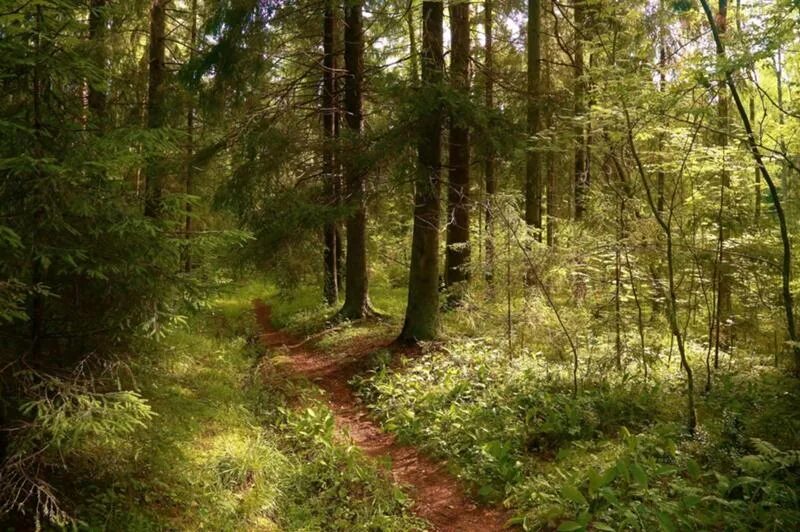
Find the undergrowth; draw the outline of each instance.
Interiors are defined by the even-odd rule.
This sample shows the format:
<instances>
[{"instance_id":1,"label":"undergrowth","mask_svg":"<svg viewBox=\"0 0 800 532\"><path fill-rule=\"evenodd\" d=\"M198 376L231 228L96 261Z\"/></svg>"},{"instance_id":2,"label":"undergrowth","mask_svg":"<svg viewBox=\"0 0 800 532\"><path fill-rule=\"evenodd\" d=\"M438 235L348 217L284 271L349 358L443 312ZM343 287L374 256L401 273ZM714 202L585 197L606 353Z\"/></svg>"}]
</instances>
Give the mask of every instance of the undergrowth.
<instances>
[{"instance_id":1,"label":"undergrowth","mask_svg":"<svg viewBox=\"0 0 800 532\"><path fill-rule=\"evenodd\" d=\"M93 454L83 454L84 459L67 465L75 485L69 487L78 528L90 530L375 530L398 531L423 529L425 524L410 515L408 497L354 447L334 436L332 413L309 388L286 381L264 381L265 372L279 356L265 352L258 340L251 302L256 297L269 297L273 292L269 285L255 283L226 292L189 318L187 328L169 332L161 342L140 347L147 350L130 369L126 378L153 415L123 441L96 443Z\"/></svg>"},{"instance_id":2,"label":"undergrowth","mask_svg":"<svg viewBox=\"0 0 800 532\"><path fill-rule=\"evenodd\" d=\"M756 359L728 357L714 375L712 391L698 396L699 431L691 438L684 430L685 381L668 339L648 331L647 378L641 370L641 354L626 349L622 371L614 371L613 345L605 337L588 334L581 339L578 394L573 396L570 358L547 310L529 307L530 324L515 322L511 342L503 338L503 324L487 318L467 302L459 311L444 315L445 341L423 347L422 354L399 360L388 350L373 355L374 370L352 381L361 399L379 421L403 443L416 445L442 460L485 502L505 504L516 516L513 521L525 529L596 530L796 529L800 524L800 504L796 487L800 478L800 423L794 414L800 397L797 382L779 369L752 362ZM316 337L317 345L335 357L348 343L372 336L391 337L397 321L347 324L318 335L334 309L318 304L319 296L308 289L276 301L283 324ZM699 383L705 382L705 347L688 342L687 349ZM383 304L389 308L403 306L400 295L377 288L382 297L397 299Z\"/></svg>"},{"instance_id":3,"label":"undergrowth","mask_svg":"<svg viewBox=\"0 0 800 532\"><path fill-rule=\"evenodd\" d=\"M621 373L601 379L584 375L578 395L572 395L569 369L535 354L515 355L488 342L460 340L398 365L386 365L354 381L363 399L387 429L397 434L401 441L422 446L431 453L449 461L455 472L476 488L478 496L490 502L503 502L518 514L514 521L527 529L593 530L761 529L783 530L800 525L800 505L796 490L800 469L798 424L789 413L797 404L797 383L770 368L721 375L714 390L699 405L702 428L693 439L682 431L681 375L663 366L649 382Z\"/></svg>"}]
</instances>

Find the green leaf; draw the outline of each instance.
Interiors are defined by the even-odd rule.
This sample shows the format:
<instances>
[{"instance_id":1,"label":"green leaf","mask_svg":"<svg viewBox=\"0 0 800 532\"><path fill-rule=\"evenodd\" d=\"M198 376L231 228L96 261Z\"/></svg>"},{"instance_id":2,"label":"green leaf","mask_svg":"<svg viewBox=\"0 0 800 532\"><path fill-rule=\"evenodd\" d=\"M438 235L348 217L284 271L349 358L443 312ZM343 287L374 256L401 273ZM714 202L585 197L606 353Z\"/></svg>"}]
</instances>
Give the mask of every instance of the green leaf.
<instances>
[{"instance_id":1,"label":"green leaf","mask_svg":"<svg viewBox=\"0 0 800 532\"><path fill-rule=\"evenodd\" d=\"M568 484L563 487L561 491L561 495L565 498L575 503L581 505L585 505L589 503L584 496L577 487Z\"/></svg>"},{"instance_id":2,"label":"green leaf","mask_svg":"<svg viewBox=\"0 0 800 532\"><path fill-rule=\"evenodd\" d=\"M617 463L616 468L619 475L628 482L630 478L630 473L627 460L625 458L621 458Z\"/></svg>"},{"instance_id":3,"label":"green leaf","mask_svg":"<svg viewBox=\"0 0 800 532\"><path fill-rule=\"evenodd\" d=\"M698 463L692 459L687 462L687 471L692 479L696 479L700 477L701 473L701 469Z\"/></svg>"},{"instance_id":4,"label":"green leaf","mask_svg":"<svg viewBox=\"0 0 800 532\"><path fill-rule=\"evenodd\" d=\"M673 532L676 530L676 526L670 516L666 512L660 511L657 513L657 517L662 529L668 532Z\"/></svg>"},{"instance_id":5,"label":"green leaf","mask_svg":"<svg viewBox=\"0 0 800 532\"><path fill-rule=\"evenodd\" d=\"M648 483L648 478L646 473L642 467L638 463L633 463L630 467L631 472L634 479L636 483L640 485L641 487L646 488Z\"/></svg>"},{"instance_id":6,"label":"green leaf","mask_svg":"<svg viewBox=\"0 0 800 532\"><path fill-rule=\"evenodd\" d=\"M683 497L683 504L688 508L692 508L701 502L701 497L697 495L693 494L689 494Z\"/></svg>"},{"instance_id":7,"label":"green leaf","mask_svg":"<svg viewBox=\"0 0 800 532\"><path fill-rule=\"evenodd\" d=\"M574 521L565 521L559 526L558 531L561 532L572 532L576 531L585 530L584 525Z\"/></svg>"},{"instance_id":8,"label":"green leaf","mask_svg":"<svg viewBox=\"0 0 800 532\"><path fill-rule=\"evenodd\" d=\"M617 468L613 467L609 467L602 475L601 478L600 487L604 487L609 485L616 479L617 475Z\"/></svg>"},{"instance_id":9,"label":"green leaf","mask_svg":"<svg viewBox=\"0 0 800 532\"><path fill-rule=\"evenodd\" d=\"M667 465L663 465L657 469L655 475L658 476L673 475L679 470L675 466Z\"/></svg>"}]
</instances>

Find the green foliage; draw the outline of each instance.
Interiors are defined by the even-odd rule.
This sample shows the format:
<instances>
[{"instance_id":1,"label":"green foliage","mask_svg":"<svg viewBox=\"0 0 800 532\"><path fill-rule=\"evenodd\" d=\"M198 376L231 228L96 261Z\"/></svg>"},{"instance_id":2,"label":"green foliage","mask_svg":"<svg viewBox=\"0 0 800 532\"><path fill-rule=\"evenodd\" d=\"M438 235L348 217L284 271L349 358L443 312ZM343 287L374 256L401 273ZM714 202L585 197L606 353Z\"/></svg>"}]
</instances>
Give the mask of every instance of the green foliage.
<instances>
[{"instance_id":1,"label":"green foliage","mask_svg":"<svg viewBox=\"0 0 800 532\"><path fill-rule=\"evenodd\" d=\"M387 479L385 473L335 433L331 411L308 391L286 380L277 386L259 381L253 367L271 364L273 353L264 353L252 340L256 334L251 299L275 292L267 283L253 283L216 295L206 308L189 315L186 328L170 331L160 343L140 342L141 357L118 376L122 385L135 383L137 391L93 395L68 393L60 383L49 383L51 401L30 404L46 441L58 441L70 474L43 486L62 503L57 517L52 511L42 516L67 525L72 517L80 528L128 530L192 529L235 530L424 530L425 524L409 515L410 499ZM301 393L309 406L298 410L288 401ZM67 443L74 449L65 453Z\"/></svg>"}]
</instances>

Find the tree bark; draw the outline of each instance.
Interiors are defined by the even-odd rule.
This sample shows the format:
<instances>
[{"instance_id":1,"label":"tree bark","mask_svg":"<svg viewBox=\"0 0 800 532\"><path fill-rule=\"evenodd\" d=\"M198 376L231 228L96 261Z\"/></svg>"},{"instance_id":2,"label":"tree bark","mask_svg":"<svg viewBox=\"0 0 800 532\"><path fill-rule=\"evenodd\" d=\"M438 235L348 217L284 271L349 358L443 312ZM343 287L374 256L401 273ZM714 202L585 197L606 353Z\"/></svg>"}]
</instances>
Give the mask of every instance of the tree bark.
<instances>
[{"instance_id":1,"label":"tree bark","mask_svg":"<svg viewBox=\"0 0 800 532\"><path fill-rule=\"evenodd\" d=\"M371 314L368 291L365 183L365 172L361 155L361 144L363 92L363 57L364 53L362 12L363 0L348 0L345 4L344 56L346 69L345 86L345 105L346 123L349 130L349 138L352 148L344 163L345 194L350 213L347 220L347 241L345 301L340 312L341 317L348 319L361 319Z\"/></svg>"},{"instance_id":2,"label":"tree bark","mask_svg":"<svg viewBox=\"0 0 800 532\"><path fill-rule=\"evenodd\" d=\"M149 129L158 129L163 127L165 123L165 94L164 83L166 74L165 59L165 40L166 8L171 0L152 0L150 17L149 70L147 114L147 125ZM159 160L151 156L146 167L145 182L145 215L154 218L158 218L162 210L162 193L163 186L161 165Z\"/></svg>"},{"instance_id":3,"label":"tree bark","mask_svg":"<svg viewBox=\"0 0 800 532\"><path fill-rule=\"evenodd\" d=\"M541 30L541 17L540 0L528 0L527 48L527 135L525 205L525 216L526 224L536 230L536 239L541 241L542 217L542 205L541 152L535 138L540 129L541 87Z\"/></svg>"},{"instance_id":4,"label":"tree bark","mask_svg":"<svg viewBox=\"0 0 800 532\"><path fill-rule=\"evenodd\" d=\"M717 294L715 322L714 369L719 369L719 351L722 346L728 346L728 339L722 331L723 324L728 322L731 312L731 274L728 256L725 250L726 234L724 216L730 184L730 176L727 170L725 158L727 154L729 119L729 108L727 91L725 89L725 81L724 76L719 82L718 107L718 116L720 133L718 143L723 152L723 158L720 176L720 195L718 217L718 254L717 277ZM717 19L720 38L724 39L727 32L727 0L719 0ZM718 56L721 65L724 61L724 57Z\"/></svg>"},{"instance_id":5,"label":"tree bark","mask_svg":"<svg viewBox=\"0 0 800 532\"><path fill-rule=\"evenodd\" d=\"M459 115L458 109L450 110L448 210L448 220L445 265L445 285L454 289L451 302L457 302L470 275L470 222L469 218L470 160L470 132L468 126ZM469 99L470 25L470 7L467 1L461 0L450 4L451 44L451 55L450 76L452 89L465 100Z\"/></svg>"},{"instance_id":6,"label":"tree bark","mask_svg":"<svg viewBox=\"0 0 800 532\"><path fill-rule=\"evenodd\" d=\"M664 94L666 90L666 70L667 60L666 55L667 51L666 46L666 31L665 24L662 23L659 28L659 49L658 53L659 57L659 81L658 85L660 93ZM658 212L663 213L665 206L665 173L663 167L659 166L657 173L657 206ZM658 138L658 151L659 155L664 154L664 133L659 133ZM659 5L660 10L664 11L664 0L660 0Z\"/></svg>"},{"instance_id":7,"label":"tree bark","mask_svg":"<svg viewBox=\"0 0 800 532\"><path fill-rule=\"evenodd\" d=\"M185 191L187 195L192 195L194 191L194 184L195 170L193 162L195 146L195 119L196 107L194 94L190 93L186 118L187 132ZM187 201L185 205L186 212L185 223L184 273L190 273L193 267L190 241L192 237L193 225L192 205L191 201ZM190 61L194 59L197 39L197 0L192 0L190 8L190 38L189 42L190 52L189 56Z\"/></svg>"},{"instance_id":8,"label":"tree bark","mask_svg":"<svg viewBox=\"0 0 800 532\"><path fill-rule=\"evenodd\" d=\"M574 7L575 40L574 59L575 88L574 93L574 111L576 123L575 132L576 137L574 167L574 193L575 219L579 221L583 219L586 211L587 196L589 188L589 175L587 151L587 129L585 123L586 107L585 103L586 93L586 83L584 77L584 34L586 24L585 15L586 11L585 0L575 0Z\"/></svg>"},{"instance_id":9,"label":"tree bark","mask_svg":"<svg viewBox=\"0 0 800 532\"><path fill-rule=\"evenodd\" d=\"M406 15L406 21L409 38L409 44L410 58L409 62L410 68L410 75L411 81L415 86L419 81L419 62L417 46L416 33L414 20L415 0L408 0L408 3Z\"/></svg>"},{"instance_id":10,"label":"tree bark","mask_svg":"<svg viewBox=\"0 0 800 532\"><path fill-rule=\"evenodd\" d=\"M439 242L440 194L442 107L439 93L443 75L443 4L439 1L424 1L422 5L423 30L422 49L422 101L427 103L430 109L420 118L419 129L418 155L411 257L409 280L408 300L403 328L398 341L407 343L434 339L438 333L439 311L438 281L439 269Z\"/></svg>"},{"instance_id":11,"label":"tree bark","mask_svg":"<svg viewBox=\"0 0 800 532\"><path fill-rule=\"evenodd\" d=\"M545 155L546 181L546 237L548 247L555 247L556 221L559 217L558 207L559 193L556 172L556 152L553 145L553 137L548 138L548 149ZM554 105L551 97L552 89L552 72L550 63L546 58L543 62L542 79L543 92L542 97L544 112L545 127L548 131L553 127ZM549 54L549 47L540 45L545 54ZM540 44L545 36L540 39Z\"/></svg>"},{"instance_id":12,"label":"tree bark","mask_svg":"<svg viewBox=\"0 0 800 532\"><path fill-rule=\"evenodd\" d=\"M334 145L336 134L336 82L337 58L335 48L335 36L336 22L334 0L325 0L323 28L323 84L321 102L323 133L322 171L323 175L324 200L327 206L336 205L336 171L334 153ZM339 300L339 278L337 258L339 243L336 220L326 221L323 231L323 291L326 302L331 306Z\"/></svg>"},{"instance_id":13,"label":"tree bark","mask_svg":"<svg viewBox=\"0 0 800 532\"><path fill-rule=\"evenodd\" d=\"M91 0L89 10L89 38L92 43L92 50L95 65L101 73L101 79L89 84L88 95L88 106L94 122L101 132L106 129L106 113L107 101L105 72L106 54L106 32L107 17L105 11L107 0Z\"/></svg>"},{"instance_id":14,"label":"tree bark","mask_svg":"<svg viewBox=\"0 0 800 532\"><path fill-rule=\"evenodd\" d=\"M484 175L486 196L485 201L485 247L486 251L485 278L490 284L493 280L495 267L494 218L493 210L494 206L494 197L497 187L495 172L495 153L491 138L486 144L486 158L484 162ZM494 83L493 20L493 0L484 0L485 55L485 106L488 112L492 113L494 109Z\"/></svg>"}]
</instances>

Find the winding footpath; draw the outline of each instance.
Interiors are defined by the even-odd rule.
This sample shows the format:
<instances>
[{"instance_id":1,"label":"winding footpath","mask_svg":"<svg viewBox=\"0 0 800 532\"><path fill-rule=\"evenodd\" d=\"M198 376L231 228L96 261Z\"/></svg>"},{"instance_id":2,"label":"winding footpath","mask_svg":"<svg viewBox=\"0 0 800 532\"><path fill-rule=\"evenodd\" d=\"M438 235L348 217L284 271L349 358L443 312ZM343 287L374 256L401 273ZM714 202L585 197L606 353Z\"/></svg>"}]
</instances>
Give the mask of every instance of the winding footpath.
<instances>
[{"instance_id":1,"label":"winding footpath","mask_svg":"<svg viewBox=\"0 0 800 532\"><path fill-rule=\"evenodd\" d=\"M395 482L409 489L414 502L413 510L417 515L431 523L437 532L488 532L504 530L504 524L510 516L501 510L479 506L473 502L460 485L458 480L446 471L445 464L428 458L415 448L398 444L393 435L385 432L369 418L368 411L359 404L348 384L349 380L359 372L363 358L378 349L386 346L386 341L373 341L351 344L345 357L334 357L307 347L296 338L273 327L271 321L271 308L259 299L253 302L256 317L261 330L260 340L270 349L281 348L289 350L289 371L297 376L307 378L325 391L338 430L349 435L353 442L369 456L375 458L389 457L391 474Z\"/></svg>"}]
</instances>

